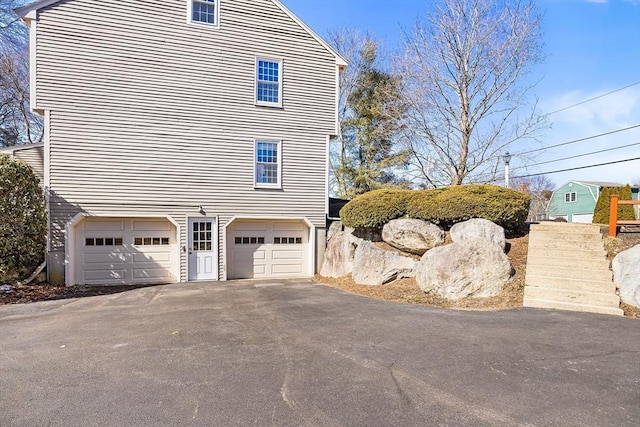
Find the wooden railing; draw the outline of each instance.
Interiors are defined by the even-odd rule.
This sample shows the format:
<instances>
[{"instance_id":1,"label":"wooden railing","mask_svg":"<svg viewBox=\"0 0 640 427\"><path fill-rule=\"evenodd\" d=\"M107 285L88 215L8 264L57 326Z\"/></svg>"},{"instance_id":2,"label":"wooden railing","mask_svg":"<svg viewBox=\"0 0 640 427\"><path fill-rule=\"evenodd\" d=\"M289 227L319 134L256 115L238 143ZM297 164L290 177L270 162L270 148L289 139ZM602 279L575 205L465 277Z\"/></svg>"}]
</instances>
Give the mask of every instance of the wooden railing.
<instances>
[{"instance_id":1,"label":"wooden railing","mask_svg":"<svg viewBox=\"0 0 640 427\"><path fill-rule=\"evenodd\" d=\"M619 200L619 195L611 195L609 226L609 236L614 238L617 234L617 227L624 225L636 225L640 226L640 221L636 220L623 220L619 221L617 220L618 206L621 205L640 205L640 200Z\"/></svg>"}]
</instances>

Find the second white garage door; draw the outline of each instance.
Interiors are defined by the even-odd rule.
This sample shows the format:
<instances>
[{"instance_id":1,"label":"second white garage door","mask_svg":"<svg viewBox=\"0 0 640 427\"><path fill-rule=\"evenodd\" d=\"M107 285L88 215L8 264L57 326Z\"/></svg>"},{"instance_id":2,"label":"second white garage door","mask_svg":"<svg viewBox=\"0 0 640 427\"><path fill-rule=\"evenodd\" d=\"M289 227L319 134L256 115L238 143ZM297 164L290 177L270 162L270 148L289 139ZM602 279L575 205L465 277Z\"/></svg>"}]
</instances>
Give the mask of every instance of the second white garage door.
<instances>
[{"instance_id":1,"label":"second white garage door","mask_svg":"<svg viewBox=\"0 0 640 427\"><path fill-rule=\"evenodd\" d=\"M277 221L235 220L227 229L227 255L228 279L253 278L272 278L307 277L311 275L309 268L309 259L311 255L309 240L309 227L302 221Z\"/></svg>"}]
</instances>

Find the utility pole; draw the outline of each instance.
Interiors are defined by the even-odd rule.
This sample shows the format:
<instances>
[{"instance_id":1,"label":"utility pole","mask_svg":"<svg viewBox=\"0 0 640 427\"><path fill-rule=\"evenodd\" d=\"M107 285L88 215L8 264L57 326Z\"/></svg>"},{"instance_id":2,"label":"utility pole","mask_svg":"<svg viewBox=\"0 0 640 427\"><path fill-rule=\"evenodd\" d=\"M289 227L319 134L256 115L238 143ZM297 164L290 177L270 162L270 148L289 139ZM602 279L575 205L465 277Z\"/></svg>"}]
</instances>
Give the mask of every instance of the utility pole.
<instances>
[{"instance_id":1,"label":"utility pole","mask_svg":"<svg viewBox=\"0 0 640 427\"><path fill-rule=\"evenodd\" d=\"M509 176L509 166L512 155L507 151L503 156L505 164L505 173L504 171L505 177L505 187L509 188L510 187Z\"/></svg>"}]
</instances>

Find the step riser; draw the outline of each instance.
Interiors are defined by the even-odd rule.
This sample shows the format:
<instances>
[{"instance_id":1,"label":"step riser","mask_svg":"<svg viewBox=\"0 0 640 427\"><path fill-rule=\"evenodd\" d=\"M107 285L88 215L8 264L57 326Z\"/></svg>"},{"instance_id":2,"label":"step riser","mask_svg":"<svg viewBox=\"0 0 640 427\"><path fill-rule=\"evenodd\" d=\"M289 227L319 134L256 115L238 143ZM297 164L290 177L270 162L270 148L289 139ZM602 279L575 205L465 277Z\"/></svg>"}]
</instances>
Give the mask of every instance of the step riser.
<instances>
[{"instance_id":1,"label":"step riser","mask_svg":"<svg viewBox=\"0 0 640 427\"><path fill-rule=\"evenodd\" d=\"M580 305L576 304L557 302L542 300L538 300L531 298L525 297L523 304L524 307L552 309L594 313L612 315L623 316L623 311L619 308Z\"/></svg>"},{"instance_id":2,"label":"step riser","mask_svg":"<svg viewBox=\"0 0 640 427\"><path fill-rule=\"evenodd\" d=\"M569 232L581 232L600 233L600 226L596 225L589 224L563 223L542 223L538 224L530 224L530 231L539 231L562 232L566 233Z\"/></svg>"},{"instance_id":3,"label":"step riser","mask_svg":"<svg viewBox=\"0 0 640 427\"><path fill-rule=\"evenodd\" d=\"M561 302L588 305L600 306L616 308L619 307L620 301L618 296L614 294L610 294L590 292L585 292L566 290L547 288L532 287L528 290L527 297L539 300L551 300L557 302Z\"/></svg>"},{"instance_id":4,"label":"step riser","mask_svg":"<svg viewBox=\"0 0 640 427\"><path fill-rule=\"evenodd\" d=\"M578 249L592 251L603 251L603 241L582 241L584 240L576 241L570 241L559 239L529 239L529 248L540 248L562 250L569 251Z\"/></svg>"},{"instance_id":5,"label":"step riser","mask_svg":"<svg viewBox=\"0 0 640 427\"><path fill-rule=\"evenodd\" d=\"M548 267L550 267L582 269L592 271L600 271L609 268L609 261L605 259L599 259L595 260L589 259L566 259L555 257L548 257L537 255L533 256L529 255L528 260L528 264L533 265L538 265Z\"/></svg>"},{"instance_id":6,"label":"step riser","mask_svg":"<svg viewBox=\"0 0 640 427\"><path fill-rule=\"evenodd\" d=\"M543 235L546 237L554 237L559 239L580 240L585 239L592 240L602 240L602 235L599 231L593 232L588 231L588 232L578 230L565 233L558 232L552 231L545 231L541 232L537 231L538 235Z\"/></svg>"},{"instance_id":7,"label":"step riser","mask_svg":"<svg viewBox=\"0 0 640 427\"><path fill-rule=\"evenodd\" d=\"M600 281L580 280L565 278L560 278L544 276L538 276L527 273L525 282L527 287L536 287L553 288L567 290L594 292L599 292L615 294L616 290L616 286L614 282L610 281Z\"/></svg>"},{"instance_id":8,"label":"step riser","mask_svg":"<svg viewBox=\"0 0 640 427\"><path fill-rule=\"evenodd\" d=\"M559 268L554 266L542 265L531 265L527 264L527 274L542 276L551 276L560 278L577 279L582 279L596 281L602 280L603 281L612 281L612 272L607 270L598 271L594 271L586 269L581 269Z\"/></svg>"},{"instance_id":9,"label":"step riser","mask_svg":"<svg viewBox=\"0 0 640 427\"><path fill-rule=\"evenodd\" d=\"M577 252L575 248L567 249L558 249L548 248L530 247L528 251L528 257L530 258L536 256L543 256L558 259L564 259L569 260L578 258L581 259L589 259L598 261L601 260L607 260L605 250L585 250Z\"/></svg>"}]
</instances>

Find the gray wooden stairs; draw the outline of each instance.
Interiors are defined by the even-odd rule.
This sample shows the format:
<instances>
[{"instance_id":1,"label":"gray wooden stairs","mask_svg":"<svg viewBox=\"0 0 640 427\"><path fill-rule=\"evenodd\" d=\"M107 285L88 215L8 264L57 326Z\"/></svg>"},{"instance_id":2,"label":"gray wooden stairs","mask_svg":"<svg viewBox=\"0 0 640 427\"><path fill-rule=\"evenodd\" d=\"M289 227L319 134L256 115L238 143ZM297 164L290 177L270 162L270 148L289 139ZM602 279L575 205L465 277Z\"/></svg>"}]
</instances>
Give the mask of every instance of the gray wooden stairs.
<instances>
[{"instance_id":1,"label":"gray wooden stairs","mask_svg":"<svg viewBox=\"0 0 640 427\"><path fill-rule=\"evenodd\" d=\"M620 302L606 256L600 227L596 225L548 222L532 224L530 231L523 306L619 315L623 316L623 311L619 308Z\"/></svg>"}]
</instances>

